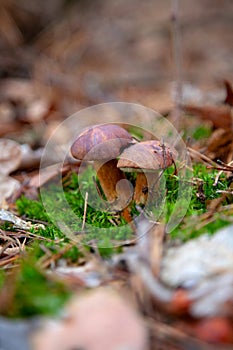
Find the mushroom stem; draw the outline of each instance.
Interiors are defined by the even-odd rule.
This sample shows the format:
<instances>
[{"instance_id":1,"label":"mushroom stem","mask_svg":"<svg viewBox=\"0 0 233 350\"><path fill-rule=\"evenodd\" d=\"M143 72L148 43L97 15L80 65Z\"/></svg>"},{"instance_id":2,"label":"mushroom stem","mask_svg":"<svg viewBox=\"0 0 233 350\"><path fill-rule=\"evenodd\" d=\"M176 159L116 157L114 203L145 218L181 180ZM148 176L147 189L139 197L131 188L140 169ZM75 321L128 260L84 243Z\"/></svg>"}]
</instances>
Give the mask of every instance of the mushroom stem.
<instances>
[{"instance_id":1,"label":"mushroom stem","mask_svg":"<svg viewBox=\"0 0 233 350\"><path fill-rule=\"evenodd\" d=\"M124 175L121 170L117 168L117 160L113 159L104 163L100 161L95 161L94 163L94 167L97 173L97 176L99 180L102 189L106 197L106 198L109 202L113 202L118 196L116 189L116 186L117 182L125 178Z\"/></svg>"},{"instance_id":2,"label":"mushroom stem","mask_svg":"<svg viewBox=\"0 0 233 350\"><path fill-rule=\"evenodd\" d=\"M134 195L133 199L135 200L136 204L145 204L147 200L148 194L148 188L147 179L143 171L137 174Z\"/></svg>"},{"instance_id":3,"label":"mushroom stem","mask_svg":"<svg viewBox=\"0 0 233 350\"><path fill-rule=\"evenodd\" d=\"M115 158L104 163L99 161L94 161L94 167L97 173L98 178L102 189L105 195L108 202L112 203L111 209L118 211L124 211L128 212L130 209L126 208L131 200L132 195L132 191L130 185L126 179L124 174L117 166L117 161ZM128 222L131 221L131 216L126 212L124 216Z\"/></svg>"},{"instance_id":4,"label":"mushroom stem","mask_svg":"<svg viewBox=\"0 0 233 350\"><path fill-rule=\"evenodd\" d=\"M148 193L152 187L153 188L154 188L156 180L156 177L155 172L150 172L152 173L146 172L146 174L143 172L138 172L137 175L134 193L134 197L133 198L136 204L141 204L145 205L147 201L148 197Z\"/></svg>"}]
</instances>

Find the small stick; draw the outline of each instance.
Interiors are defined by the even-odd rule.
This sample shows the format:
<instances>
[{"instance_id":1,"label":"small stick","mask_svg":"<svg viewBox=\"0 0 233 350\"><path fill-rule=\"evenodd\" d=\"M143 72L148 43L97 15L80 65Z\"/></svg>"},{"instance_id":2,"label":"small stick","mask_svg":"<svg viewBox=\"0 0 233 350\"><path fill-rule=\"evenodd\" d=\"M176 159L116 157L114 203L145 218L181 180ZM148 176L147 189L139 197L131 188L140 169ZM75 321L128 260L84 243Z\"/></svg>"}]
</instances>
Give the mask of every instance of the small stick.
<instances>
[{"instance_id":1,"label":"small stick","mask_svg":"<svg viewBox=\"0 0 233 350\"><path fill-rule=\"evenodd\" d=\"M217 175L214 182L213 186L217 186L218 182L220 177L224 171L233 171L233 166L232 168L233 161L231 161L227 164L224 164L223 162L223 168L217 169L215 170L220 170ZM225 166L225 170L224 168Z\"/></svg>"},{"instance_id":2,"label":"small stick","mask_svg":"<svg viewBox=\"0 0 233 350\"><path fill-rule=\"evenodd\" d=\"M227 190L217 190L216 193L228 194L232 195L233 193L233 191Z\"/></svg>"},{"instance_id":3,"label":"small stick","mask_svg":"<svg viewBox=\"0 0 233 350\"><path fill-rule=\"evenodd\" d=\"M84 211L83 219L82 226L82 232L84 229L85 224L87 209L88 196L88 192L86 192L85 196Z\"/></svg>"},{"instance_id":4,"label":"small stick","mask_svg":"<svg viewBox=\"0 0 233 350\"><path fill-rule=\"evenodd\" d=\"M213 186L217 186L219 179L223 172L223 170L220 170L216 176Z\"/></svg>"},{"instance_id":5,"label":"small stick","mask_svg":"<svg viewBox=\"0 0 233 350\"><path fill-rule=\"evenodd\" d=\"M203 161L203 163L207 163L207 164L212 166L214 167L218 167L218 164L203 154L194 149L190 147L188 147L188 152L191 158L193 158L195 161L198 157L198 159Z\"/></svg>"}]
</instances>

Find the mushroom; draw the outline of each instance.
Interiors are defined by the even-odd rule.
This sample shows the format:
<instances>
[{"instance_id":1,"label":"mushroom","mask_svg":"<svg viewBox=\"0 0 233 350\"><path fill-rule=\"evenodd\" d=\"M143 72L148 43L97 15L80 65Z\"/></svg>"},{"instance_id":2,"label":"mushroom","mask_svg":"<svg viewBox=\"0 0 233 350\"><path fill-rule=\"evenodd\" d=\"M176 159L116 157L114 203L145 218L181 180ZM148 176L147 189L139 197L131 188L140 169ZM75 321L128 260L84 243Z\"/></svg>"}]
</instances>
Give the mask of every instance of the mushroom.
<instances>
[{"instance_id":1,"label":"mushroom","mask_svg":"<svg viewBox=\"0 0 233 350\"><path fill-rule=\"evenodd\" d=\"M120 210L131 202L132 194L131 186L126 179L124 174L117 166L117 158L123 150L134 142L132 137L126 130L119 126L114 124L102 124L92 126L86 129L80 134L77 137L71 147L71 153L74 158L87 161L94 161L94 166L102 189L108 201L113 204L112 207L116 210Z\"/></svg>"},{"instance_id":2,"label":"mushroom","mask_svg":"<svg viewBox=\"0 0 233 350\"><path fill-rule=\"evenodd\" d=\"M151 140L142 142L132 145L123 151L118 162L117 167L124 171L134 171L138 173L137 176L134 193L134 199L137 204L145 204L147 200L149 190L153 189L156 184L158 180L158 170L164 169L170 166L174 163L174 158L177 152L169 146L165 144L161 144L161 142L157 140Z\"/></svg>"}]
</instances>

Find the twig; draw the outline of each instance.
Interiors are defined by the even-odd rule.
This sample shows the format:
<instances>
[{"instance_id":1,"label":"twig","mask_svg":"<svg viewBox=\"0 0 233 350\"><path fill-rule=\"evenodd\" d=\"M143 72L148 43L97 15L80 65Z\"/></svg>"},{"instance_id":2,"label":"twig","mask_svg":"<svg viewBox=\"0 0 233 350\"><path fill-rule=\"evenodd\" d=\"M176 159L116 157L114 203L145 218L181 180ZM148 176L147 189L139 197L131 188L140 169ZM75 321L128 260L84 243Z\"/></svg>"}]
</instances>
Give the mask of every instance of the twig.
<instances>
[{"instance_id":1,"label":"twig","mask_svg":"<svg viewBox=\"0 0 233 350\"><path fill-rule=\"evenodd\" d=\"M186 148L188 149L189 154L191 158L195 160L198 159L199 161L201 160L202 162L215 168L219 167L217 163L212 160L205 155L190 147Z\"/></svg>"},{"instance_id":2,"label":"twig","mask_svg":"<svg viewBox=\"0 0 233 350\"><path fill-rule=\"evenodd\" d=\"M86 219L87 209L88 196L88 192L86 192L85 196L84 211L82 226L82 232L84 229Z\"/></svg>"},{"instance_id":3,"label":"twig","mask_svg":"<svg viewBox=\"0 0 233 350\"><path fill-rule=\"evenodd\" d=\"M55 264L55 262L59 259L76 244L73 242L66 245L66 246L61 249L55 254L50 255L50 250L48 250L49 254L49 256L47 255L42 256L38 261L37 264L39 266L42 268L46 268L50 266L51 264Z\"/></svg>"},{"instance_id":4,"label":"twig","mask_svg":"<svg viewBox=\"0 0 233 350\"><path fill-rule=\"evenodd\" d=\"M6 266L7 265L13 262L18 259L20 255L19 254L17 254L15 255L8 258L7 256L5 260L4 258L2 259L1 259L0 263L0 267Z\"/></svg>"},{"instance_id":5,"label":"twig","mask_svg":"<svg viewBox=\"0 0 233 350\"><path fill-rule=\"evenodd\" d=\"M233 161L231 161L227 164L222 163L221 161L221 164L223 164L223 167L218 168L210 166L212 167L210 168L213 168L220 171L218 173L216 176L213 186L217 186L220 176L222 175L224 171L229 171L233 172L233 166L232 168Z\"/></svg>"},{"instance_id":6,"label":"twig","mask_svg":"<svg viewBox=\"0 0 233 350\"><path fill-rule=\"evenodd\" d=\"M233 191L229 190L217 190L216 193L226 194L231 195L233 195Z\"/></svg>"}]
</instances>

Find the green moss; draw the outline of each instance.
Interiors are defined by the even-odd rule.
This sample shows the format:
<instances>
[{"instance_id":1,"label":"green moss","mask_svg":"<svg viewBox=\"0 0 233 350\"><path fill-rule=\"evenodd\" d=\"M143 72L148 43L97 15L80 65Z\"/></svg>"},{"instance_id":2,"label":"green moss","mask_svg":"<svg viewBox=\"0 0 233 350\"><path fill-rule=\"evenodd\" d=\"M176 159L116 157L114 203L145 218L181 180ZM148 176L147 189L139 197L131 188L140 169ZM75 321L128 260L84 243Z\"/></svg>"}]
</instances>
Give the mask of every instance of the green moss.
<instances>
[{"instance_id":1,"label":"green moss","mask_svg":"<svg viewBox=\"0 0 233 350\"><path fill-rule=\"evenodd\" d=\"M215 170L211 169L207 169L207 167L201 164L195 164L193 167L193 186L192 197L189 205L188 210L184 219L181 223L170 235L174 238L180 238L184 240L196 237L204 233L212 234L222 227L224 227L232 221L225 219L227 218L221 219L221 213L216 212L213 215L210 222L207 220L202 223L204 224L199 226L200 222L200 215L206 213L208 210L208 203L212 200L221 196L218 190L226 190L228 187L228 182L225 175L222 174L216 186L214 184L216 176L219 173ZM172 203L174 203L174 200L171 194L170 199L170 210L172 210ZM226 199L222 204L223 205L228 204Z\"/></svg>"},{"instance_id":2,"label":"green moss","mask_svg":"<svg viewBox=\"0 0 233 350\"><path fill-rule=\"evenodd\" d=\"M30 317L37 315L53 315L58 313L71 294L67 287L62 283L54 280L50 278L38 268L34 257L30 256L21 260L19 270L12 272L17 274L13 281L15 283L8 286L10 296L13 289L13 296L6 311L5 309L4 315L6 316L15 318ZM2 286L8 281L1 271L0 275L0 279Z\"/></svg>"},{"instance_id":3,"label":"green moss","mask_svg":"<svg viewBox=\"0 0 233 350\"><path fill-rule=\"evenodd\" d=\"M58 228L53 219L53 214L59 223L64 222L80 240L83 244L84 248L88 249L91 242L104 258L108 258L113 254L118 253L122 249L116 245L126 239L134 237L131 227L127 225L118 213L111 214L106 206L105 210L99 210L95 208L106 203L96 191L97 178L93 181L93 172L90 168L83 173L81 180L77 174L72 174L63 181L63 193L57 191L57 183L50 183L43 194L43 200L31 200L23 196L17 201L17 207L20 215L29 220L41 220L46 224L45 229L32 230L38 237L27 243L28 258L22 259L16 280L14 299L7 316L16 317L32 316L38 314L49 314L58 312L69 295L69 291L61 284L51 280L39 269L37 263L44 255L46 250L50 252L51 256L58 254L61 259L65 259L68 265L77 265L81 254L79 248L75 245L67 251L66 246L70 241L62 227ZM229 223L227 212L224 217L220 212L216 211L210 221L201 221L202 215L208 211L208 202L220 196L217 190L224 190L228 188L228 181L224 174L220 177L217 186L213 186L218 171L208 169L202 164L193 164L192 190L192 195L186 215L177 228L171 232L171 237L186 240L207 232L211 234ZM172 166L163 173L162 189L157 190L154 203L145 207L148 214L159 215L162 208L166 215L165 221L168 221L180 194L180 180ZM82 222L84 213L85 195L87 191L89 195L84 231L82 231ZM74 221L67 213L67 207L63 208L64 198L68 207L74 214ZM0 273L0 286L4 286L6 280L5 273ZM136 178L135 174L127 173L127 177L134 185ZM140 215L134 203L131 208L133 216ZM2 227L7 230L12 230L12 224L5 223ZM225 200L222 205L232 203L232 198ZM50 214L45 211L43 206L45 202ZM179 201L182 207L182 200L186 200L185 196ZM166 198L163 202L164 193Z\"/></svg>"},{"instance_id":4,"label":"green moss","mask_svg":"<svg viewBox=\"0 0 233 350\"><path fill-rule=\"evenodd\" d=\"M131 229L119 214L111 214L104 199L100 197L96 189L97 180L93 182L93 170L89 167L80 177L74 173L64 181L64 194L56 193L57 184L54 183L49 186L49 190L45 192L43 199L46 203L46 206L50 208L50 216L43 209L43 205L41 201L32 201L22 196L17 202L17 206L20 214L25 216L30 219L44 220L48 223L45 230L39 230L38 234L53 240L60 238L68 240L62 229L59 229L56 224L51 219L51 215L55 217L57 221L62 222L69 226L74 233L82 236L83 245L92 242L98 242L98 246L101 246L101 242L105 244L108 249L111 245L111 240L123 240L133 238L133 234ZM194 218L203 213L207 210L207 202L221 195L216 190L225 190L228 186L227 180L223 174L215 187L214 183L217 171L208 169L203 164L195 164L193 167L193 180L192 197L187 212L186 217ZM174 168L172 167L163 172L164 179L165 193L161 189L161 194L157 191L152 204L147 206L147 211L153 212L153 217L159 217L165 210L167 221L173 210L179 194L179 177L174 174ZM172 237L182 237L186 238L188 235L183 221L172 233ZM84 198L87 191L88 193L88 203L84 231L82 231L82 224L85 202ZM67 214L67 209L63 210L63 203L62 194L69 205L71 211L75 214L73 221ZM221 227L221 222L223 226L226 220L220 220L219 225L214 222L206 227L207 232L213 232L215 227ZM195 224L188 227L190 237L195 236ZM135 174L127 174L127 178L134 184L136 179ZM138 212L134 204L131 208L133 215L137 216ZM98 210L99 205L104 210ZM163 202L164 195L167 199ZM96 228L102 229L96 232ZM55 200L56 206L53 205Z\"/></svg>"},{"instance_id":5,"label":"green moss","mask_svg":"<svg viewBox=\"0 0 233 350\"><path fill-rule=\"evenodd\" d=\"M79 250L76 246L73 246L73 247L69 249L66 253L63 254L62 258L65 259L66 259L67 264L76 263L77 263L78 260L81 255L82 257L82 255Z\"/></svg>"},{"instance_id":6,"label":"green moss","mask_svg":"<svg viewBox=\"0 0 233 350\"><path fill-rule=\"evenodd\" d=\"M5 282L6 276L6 275L4 270L0 270L0 291L3 287Z\"/></svg>"},{"instance_id":7,"label":"green moss","mask_svg":"<svg viewBox=\"0 0 233 350\"><path fill-rule=\"evenodd\" d=\"M17 209L19 213L21 216L24 215L31 219L41 220L46 222L50 222L49 218L44 209L43 205L40 201L32 200L29 199L24 196L23 196L18 200L16 201Z\"/></svg>"},{"instance_id":8,"label":"green moss","mask_svg":"<svg viewBox=\"0 0 233 350\"><path fill-rule=\"evenodd\" d=\"M212 131L211 127L201 125L201 126L198 127L193 131L192 136L194 140L198 140L205 139L209 137L211 135Z\"/></svg>"}]
</instances>

